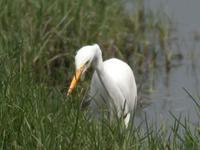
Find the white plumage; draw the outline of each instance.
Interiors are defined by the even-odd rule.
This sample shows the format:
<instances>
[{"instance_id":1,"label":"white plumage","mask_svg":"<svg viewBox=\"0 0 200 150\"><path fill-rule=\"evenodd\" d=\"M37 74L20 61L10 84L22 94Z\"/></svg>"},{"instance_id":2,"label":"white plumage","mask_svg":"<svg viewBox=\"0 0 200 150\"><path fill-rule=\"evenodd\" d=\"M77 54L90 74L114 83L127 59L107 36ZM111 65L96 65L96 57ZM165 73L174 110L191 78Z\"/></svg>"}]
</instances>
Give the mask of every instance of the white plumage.
<instances>
[{"instance_id":1,"label":"white plumage","mask_svg":"<svg viewBox=\"0 0 200 150\"><path fill-rule=\"evenodd\" d=\"M123 116L126 127L128 126L129 119L131 114L134 110L136 106L137 102L137 89L133 72L129 66L124 62L118 59L114 58L109 59L103 62L102 58L102 54L100 48L96 43L94 45L82 47L77 53L75 58L76 70L76 74L69 88L68 95L71 93L81 75L92 65L95 71L93 75L90 87L89 95L91 99L90 105L89 106L93 116L98 117L101 113L102 109L107 108L109 112L109 118L112 119L116 116L119 118Z\"/></svg>"}]
</instances>

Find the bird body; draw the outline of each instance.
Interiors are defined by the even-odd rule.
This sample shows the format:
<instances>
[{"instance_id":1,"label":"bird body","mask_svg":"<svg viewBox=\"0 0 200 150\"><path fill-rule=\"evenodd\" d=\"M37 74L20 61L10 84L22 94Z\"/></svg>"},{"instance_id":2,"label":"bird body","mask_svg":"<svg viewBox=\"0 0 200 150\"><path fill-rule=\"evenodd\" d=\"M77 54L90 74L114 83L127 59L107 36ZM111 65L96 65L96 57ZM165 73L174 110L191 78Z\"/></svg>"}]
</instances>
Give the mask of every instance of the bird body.
<instances>
[{"instance_id":1,"label":"bird body","mask_svg":"<svg viewBox=\"0 0 200 150\"><path fill-rule=\"evenodd\" d=\"M77 53L75 59L77 72L79 72L78 77L74 76L74 83L79 78L80 70L82 75L86 71L88 67L92 65L95 70L93 74L92 79L90 86L89 96L91 101L89 106L93 116L98 118L101 114L102 109L107 108L109 113L109 118L112 120L115 116L119 118L123 116L125 124L127 127L131 114L134 110L136 106L137 102L137 89L134 75L132 70L127 63L115 58L113 58L103 61L102 57L102 53L99 46L95 43L94 45L82 47ZM68 95L74 87L72 83L68 92Z\"/></svg>"},{"instance_id":2,"label":"bird body","mask_svg":"<svg viewBox=\"0 0 200 150\"><path fill-rule=\"evenodd\" d=\"M124 116L133 111L136 104L137 90L133 73L130 67L124 62L118 59L114 58L113 58L103 62L103 66L100 74L98 74L98 71L95 71L93 75L90 87L89 95L92 99L90 104L90 108L94 114L96 114L97 117L100 113L98 112L102 110L99 109L103 109L105 108L101 108L106 105L109 109L112 109L112 111L118 111L117 114L118 117ZM111 90L107 91L107 90L109 86Z\"/></svg>"}]
</instances>

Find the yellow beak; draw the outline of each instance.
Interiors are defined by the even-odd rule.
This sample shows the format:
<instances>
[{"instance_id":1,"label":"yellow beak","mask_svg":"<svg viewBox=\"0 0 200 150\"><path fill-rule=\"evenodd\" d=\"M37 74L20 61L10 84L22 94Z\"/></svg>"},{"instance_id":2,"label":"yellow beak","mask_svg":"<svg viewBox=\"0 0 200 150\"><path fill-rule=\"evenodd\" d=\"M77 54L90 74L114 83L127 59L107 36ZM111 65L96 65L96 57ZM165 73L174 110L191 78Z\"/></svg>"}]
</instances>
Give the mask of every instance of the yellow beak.
<instances>
[{"instance_id":1,"label":"yellow beak","mask_svg":"<svg viewBox=\"0 0 200 150\"><path fill-rule=\"evenodd\" d=\"M67 94L67 96L69 96L77 84L79 79L80 79L81 75L83 71L83 67L79 68L81 69L76 70L76 71L75 75L74 75L69 88Z\"/></svg>"}]
</instances>

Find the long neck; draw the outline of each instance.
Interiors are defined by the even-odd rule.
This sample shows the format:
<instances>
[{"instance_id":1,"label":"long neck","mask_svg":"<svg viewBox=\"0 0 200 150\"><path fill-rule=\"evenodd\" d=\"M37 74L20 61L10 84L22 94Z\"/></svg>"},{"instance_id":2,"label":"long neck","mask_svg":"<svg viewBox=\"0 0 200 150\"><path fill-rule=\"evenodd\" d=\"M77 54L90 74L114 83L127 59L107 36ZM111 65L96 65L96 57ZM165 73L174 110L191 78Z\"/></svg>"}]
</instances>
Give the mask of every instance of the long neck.
<instances>
[{"instance_id":1,"label":"long neck","mask_svg":"<svg viewBox=\"0 0 200 150\"><path fill-rule=\"evenodd\" d=\"M109 82L108 81L106 77L105 79L106 73L104 69L103 62L102 53L98 45L96 45L96 50L95 55L93 61L93 66L96 71L99 78L99 79L108 95L110 96L110 95L105 85L105 83Z\"/></svg>"},{"instance_id":2,"label":"long neck","mask_svg":"<svg viewBox=\"0 0 200 150\"><path fill-rule=\"evenodd\" d=\"M107 77L106 77L107 75L104 69L102 55L100 48L97 46L95 54L93 61L93 66L97 73L99 79L107 94L111 99L111 96L107 88L107 85L106 85L108 82L109 81Z\"/></svg>"},{"instance_id":3,"label":"long neck","mask_svg":"<svg viewBox=\"0 0 200 150\"><path fill-rule=\"evenodd\" d=\"M126 101L118 86L117 86L115 82L109 74L105 69L103 63L102 56L100 48L97 47L97 50L94 57L93 62L94 69L96 70L98 77L102 85L103 86L106 93L109 97L110 101L107 101L110 103L109 106L113 111L114 112L120 117L120 113L124 111L124 107L126 103L125 101ZM103 94L102 96L104 96Z\"/></svg>"},{"instance_id":4,"label":"long neck","mask_svg":"<svg viewBox=\"0 0 200 150\"><path fill-rule=\"evenodd\" d=\"M95 55L93 61L93 66L95 70L99 73L102 72L103 68L103 64L102 53L99 47L100 46L96 46L96 50Z\"/></svg>"}]
</instances>

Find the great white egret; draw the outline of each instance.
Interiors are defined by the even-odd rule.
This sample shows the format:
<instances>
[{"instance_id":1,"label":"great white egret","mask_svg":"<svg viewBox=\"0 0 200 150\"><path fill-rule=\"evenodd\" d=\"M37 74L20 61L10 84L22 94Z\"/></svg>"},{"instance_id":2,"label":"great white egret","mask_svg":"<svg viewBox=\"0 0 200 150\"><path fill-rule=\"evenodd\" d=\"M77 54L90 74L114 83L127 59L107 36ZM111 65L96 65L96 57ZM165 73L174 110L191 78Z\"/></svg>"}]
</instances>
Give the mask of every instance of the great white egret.
<instances>
[{"instance_id":1,"label":"great white egret","mask_svg":"<svg viewBox=\"0 0 200 150\"><path fill-rule=\"evenodd\" d=\"M115 114L118 118L123 117L124 119L125 125L127 128L131 113L133 112L137 102L137 89L134 75L132 70L129 65L119 59L113 58L103 61L102 57L102 53L100 48L98 44L84 46L78 50L75 59L76 72L73 78L66 96L69 96L72 91L75 87L78 81L88 68L92 65L95 71L93 74L92 81L91 81L89 94L92 99L89 106L95 116L98 117L100 112L101 108L106 105L109 111L109 118L112 119Z\"/></svg>"}]
</instances>

